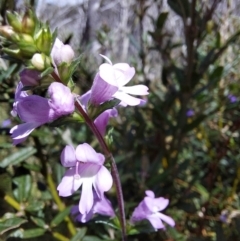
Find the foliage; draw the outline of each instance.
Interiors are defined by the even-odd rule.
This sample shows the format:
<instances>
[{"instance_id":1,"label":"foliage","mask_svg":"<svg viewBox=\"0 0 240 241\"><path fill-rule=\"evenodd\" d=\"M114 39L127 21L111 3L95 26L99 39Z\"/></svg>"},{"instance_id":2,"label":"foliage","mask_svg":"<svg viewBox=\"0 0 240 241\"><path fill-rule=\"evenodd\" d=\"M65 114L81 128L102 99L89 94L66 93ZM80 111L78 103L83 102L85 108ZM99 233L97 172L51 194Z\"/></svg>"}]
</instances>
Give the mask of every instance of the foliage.
<instances>
[{"instance_id":1,"label":"foliage","mask_svg":"<svg viewBox=\"0 0 240 241\"><path fill-rule=\"evenodd\" d=\"M174 1L168 0L169 12L174 12L181 20L183 26L180 38L176 39L174 32L169 30L168 23L170 16L168 12L159 10L157 17L151 17L153 28L139 33L141 40L137 59L133 61L138 69L135 80L149 85L150 91L147 104L141 108L121 109L118 120L112 122L113 128L109 132L112 136L111 145L117 161L123 188L126 212L129 217L135 207L142 199L145 189L152 189L157 195L171 199L167 213L176 221L176 227L150 233L149 223L141 223L130 231L129 240L139 241L148 240L164 240L195 241L208 240L225 241L240 240L240 184L239 119L240 115L239 102L239 62L240 26L221 16L219 12L220 1L216 0L206 3L195 0ZM76 223L69 213L72 205L76 204L79 193L75 193L71 198L59 198L56 188L65 171L59 163L60 152L65 144L88 142L95 147L96 143L86 126L74 123L72 128L61 126L54 129L44 126L34 131L31 138L18 146L13 147L8 134L10 127L17 123L16 119L9 117L14 96L14 90L21 64L0 59L1 126L0 147L0 191L1 195L0 228L0 240L74 240L90 241L119 239L119 222L115 219L108 221L99 216L86 224ZM92 82L94 69L91 65L91 59L84 56L75 72L75 78L83 77ZM150 82L147 78L146 69L151 68L147 60L156 54L160 57L153 67L161 71L161 79L155 76ZM147 15L150 5L144 1L138 1L136 7L140 23ZM235 31L226 33L220 28L224 21L229 21ZM109 197L117 209L116 190L112 188ZM106 47L103 37L105 33L102 29L97 36L102 48ZM6 6L1 8L2 16L5 16ZM86 87L77 81L80 91ZM12 120L10 125L5 124L7 119ZM133 33L129 38L135 39Z\"/></svg>"}]
</instances>

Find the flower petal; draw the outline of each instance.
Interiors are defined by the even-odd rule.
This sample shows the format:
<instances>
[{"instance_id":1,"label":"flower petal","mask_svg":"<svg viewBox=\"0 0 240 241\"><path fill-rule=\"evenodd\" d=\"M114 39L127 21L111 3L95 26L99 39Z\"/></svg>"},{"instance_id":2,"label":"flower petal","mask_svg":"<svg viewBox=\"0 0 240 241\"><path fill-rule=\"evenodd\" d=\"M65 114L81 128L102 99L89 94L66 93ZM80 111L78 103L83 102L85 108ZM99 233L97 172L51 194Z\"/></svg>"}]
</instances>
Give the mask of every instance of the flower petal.
<instances>
[{"instance_id":1,"label":"flower petal","mask_svg":"<svg viewBox=\"0 0 240 241\"><path fill-rule=\"evenodd\" d=\"M125 85L132 79L135 74L135 69L134 67L130 67L127 63L120 63L113 65L113 66L115 78L117 82L117 86L120 87Z\"/></svg>"},{"instance_id":2,"label":"flower petal","mask_svg":"<svg viewBox=\"0 0 240 241\"><path fill-rule=\"evenodd\" d=\"M161 213L157 213L157 216L162 220L168 224L172 227L176 226L175 225L175 221L170 217L166 215Z\"/></svg>"},{"instance_id":3,"label":"flower petal","mask_svg":"<svg viewBox=\"0 0 240 241\"><path fill-rule=\"evenodd\" d=\"M110 59L104 55L100 54L101 58L102 57L109 62L110 65L112 65L112 63Z\"/></svg>"},{"instance_id":4,"label":"flower petal","mask_svg":"<svg viewBox=\"0 0 240 241\"><path fill-rule=\"evenodd\" d=\"M148 197L155 198L155 196L154 192L150 190L146 190L145 193Z\"/></svg>"},{"instance_id":5,"label":"flower petal","mask_svg":"<svg viewBox=\"0 0 240 241\"><path fill-rule=\"evenodd\" d=\"M47 99L40 96L35 95L31 95L24 98L17 104L16 110L18 114L21 119L22 120L26 122L36 122L40 123L40 125L48 122L49 120L49 116L50 108Z\"/></svg>"},{"instance_id":6,"label":"flower petal","mask_svg":"<svg viewBox=\"0 0 240 241\"><path fill-rule=\"evenodd\" d=\"M69 145L67 145L63 150L61 154L61 162L64 167L71 167L76 165L77 159L76 161L75 151L74 147L73 147Z\"/></svg>"},{"instance_id":7,"label":"flower petal","mask_svg":"<svg viewBox=\"0 0 240 241\"><path fill-rule=\"evenodd\" d=\"M122 87L121 86L120 91L122 91L128 94L137 95L146 95L150 94L148 92L148 87L144 85L136 85L134 86L130 86Z\"/></svg>"},{"instance_id":8,"label":"flower petal","mask_svg":"<svg viewBox=\"0 0 240 241\"><path fill-rule=\"evenodd\" d=\"M162 222L160 218L154 214L150 215L148 215L147 218L155 229L164 229L165 227Z\"/></svg>"},{"instance_id":9,"label":"flower petal","mask_svg":"<svg viewBox=\"0 0 240 241\"><path fill-rule=\"evenodd\" d=\"M64 197L72 195L76 190L78 190L82 183L82 178L75 178L74 176L76 173L76 168L69 168L71 169L67 170L59 185L58 184L57 190L59 191L59 195Z\"/></svg>"},{"instance_id":10,"label":"flower petal","mask_svg":"<svg viewBox=\"0 0 240 241\"><path fill-rule=\"evenodd\" d=\"M118 91L112 96L120 100L124 103L130 106L135 106L141 104L143 100L139 99L140 98L133 97L123 92Z\"/></svg>"},{"instance_id":11,"label":"flower petal","mask_svg":"<svg viewBox=\"0 0 240 241\"><path fill-rule=\"evenodd\" d=\"M92 179L90 178L82 178L83 183L82 187L82 191L80 200L79 205L79 210L81 214L84 214L89 212L93 206L94 199L93 198L92 184Z\"/></svg>"},{"instance_id":12,"label":"flower petal","mask_svg":"<svg viewBox=\"0 0 240 241\"><path fill-rule=\"evenodd\" d=\"M163 210L168 206L169 202L169 200L161 197L157 198L155 198L153 202L153 205L158 208L156 209L159 211Z\"/></svg>"},{"instance_id":13,"label":"flower petal","mask_svg":"<svg viewBox=\"0 0 240 241\"><path fill-rule=\"evenodd\" d=\"M115 77L115 72L112 65L108 64L109 63L105 63L101 65L100 64L99 71L99 76L105 81L109 84L114 86L118 87L118 84Z\"/></svg>"},{"instance_id":14,"label":"flower petal","mask_svg":"<svg viewBox=\"0 0 240 241\"><path fill-rule=\"evenodd\" d=\"M116 215L115 214L110 201L104 196L103 195L103 199L97 200L93 207L93 212L96 213L103 215L112 217Z\"/></svg>"},{"instance_id":15,"label":"flower petal","mask_svg":"<svg viewBox=\"0 0 240 241\"><path fill-rule=\"evenodd\" d=\"M118 87L112 85L103 80L100 76L98 72L94 79L93 84L91 88L91 103L94 105L98 105L111 99L114 93L116 93L118 89Z\"/></svg>"},{"instance_id":16,"label":"flower petal","mask_svg":"<svg viewBox=\"0 0 240 241\"><path fill-rule=\"evenodd\" d=\"M89 144L85 143L77 146L76 151L76 157L78 161L83 162L92 162L102 164L103 160L105 159L103 155L96 152Z\"/></svg>"},{"instance_id":17,"label":"flower petal","mask_svg":"<svg viewBox=\"0 0 240 241\"><path fill-rule=\"evenodd\" d=\"M107 191L112 187L113 181L112 177L110 173L106 167L104 166L102 166L98 172L96 176L96 179L93 185L97 194L99 198L101 198L103 197L103 193Z\"/></svg>"},{"instance_id":18,"label":"flower petal","mask_svg":"<svg viewBox=\"0 0 240 241\"><path fill-rule=\"evenodd\" d=\"M24 141L31 132L41 124L34 122L27 122L29 123L25 123L18 125L17 125L12 128L11 127L10 133L12 134L11 136L13 140L13 144L16 145Z\"/></svg>"},{"instance_id":19,"label":"flower petal","mask_svg":"<svg viewBox=\"0 0 240 241\"><path fill-rule=\"evenodd\" d=\"M108 123L110 118L112 117L116 117L118 114L117 110L114 107L113 109L107 110L100 114L94 121L94 123L98 129L102 136L104 136L105 135L106 127Z\"/></svg>"},{"instance_id":20,"label":"flower petal","mask_svg":"<svg viewBox=\"0 0 240 241\"><path fill-rule=\"evenodd\" d=\"M62 84L57 82L53 82L50 86L49 85L48 92L50 96L49 104L50 106L54 111L56 116L54 117L56 118L60 117L60 116L69 114L73 112L75 108L74 103L74 98L69 88Z\"/></svg>"}]
</instances>

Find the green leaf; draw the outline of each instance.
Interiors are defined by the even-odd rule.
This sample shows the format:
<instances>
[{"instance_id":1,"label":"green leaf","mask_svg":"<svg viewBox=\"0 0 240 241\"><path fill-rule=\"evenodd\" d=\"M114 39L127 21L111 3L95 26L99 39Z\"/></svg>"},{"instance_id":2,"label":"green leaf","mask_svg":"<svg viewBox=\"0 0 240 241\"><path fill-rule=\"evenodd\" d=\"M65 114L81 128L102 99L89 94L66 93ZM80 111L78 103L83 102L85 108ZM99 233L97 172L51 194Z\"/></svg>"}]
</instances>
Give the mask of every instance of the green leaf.
<instances>
[{"instance_id":1,"label":"green leaf","mask_svg":"<svg viewBox=\"0 0 240 241\"><path fill-rule=\"evenodd\" d=\"M46 228L47 226L44 220L43 219L31 216L32 217L30 217L33 222L38 226L41 228L47 229Z\"/></svg>"},{"instance_id":2,"label":"green leaf","mask_svg":"<svg viewBox=\"0 0 240 241\"><path fill-rule=\"evenodd\" d=\"M29 196L32 184L31 177L30 175L23 175L25 176L20 176L13 179L13 184L14 182L17 186L17 188L13 191L14 195L19 202L23 202L27 201L27 200Z\"/></svg>"},{"instance_id":3,"label":"green leaf","mask_svg":"<svg viewBox=\"0 0 240 241\"><path fill-rule=\"evenodd\" d=\"M70 241L81 241L81 240L85 235L87 231L87 229L88 228L85 227L81 228L73 238L72 237Z\"/></svg>"},{"instance_id":4,"label":"green leaf","mask_svg":"<svg viewBox=\"0 0 240 241\"><path fill-rule=\"evenodd\" d=\"M47 69L42 72L40 76L42 77L40 78L42 78L50 74L54 71L54 68L50 67L47 68Z\"/></svg>"},{"instance_id":5,"label":"green leaf","mask_svg":"<svg viewBox=\"0 0 240 241\"><path fill-rule=\"evenodd\" d=\"M6 173L4 173L0 175L0 181L1 179L0 186L0 191L6 194L8 194L12 192L12 181L10 175Z\"/></svg>"},{"instance_id":6,"label":"green leaf","mask_svg":"<svg viewBox=\"0 0 240 241\"><path fill-rule=\"evenodd\" d=\"M19 149L18 152L16 152L3 159L0 163L0 167L5 168L10 165L15 165L25 160L31 156L36 153L36 149L32 147L27 147L25 148Z\"/></svg>"},{"instance_id":7,"label":"green leaf","mask_svg":"<svg viewBox=\"0 0 240 241\"><path fill-rule=\"evenodd\" d=\"M117 99L115 99L105 102L99 106L95 107L95 106L90 105L88 109L89 115L90 116L92 120L94 120L103 112L108 109L111 109L119 104L121 101Z\"/></svg>"},{"instance_id":8,"label":"green leaf","mask_svg":"<svg viewBox=\"0 0 240 241\"><path fill-rule=\"evenodd\" d=\"M36 212L44 208L45 205L43 201L33 200L28 200L28 202L26 206L25 205L25 210L29 211L30 212Z\"/></svg>"},{"instance_id":9,"label":"green leaf","mask_svg":"<svg viewBox=\"0 0 240 241\"><path fill-rule=\"evenodd\" d=\"M166 21L168 14L168 12L162 12L158 17L156 24L158 30L161 30L163 27Z\"/></svg>"},{"instance_id":10,"label":"green leaf","mask_svg":"<svg viewBox=\"0 0 240 241\"><path fill-rule=\"evenodd\" d=\"M175 12L179 15L184 18L186 18L190 16L190 4L188 0L167 0L168 4L174 12Z\"/></svg>"},{"instance_id":11,"label":"green leaf","mask_svg":"<svg viewBox=\"0 0 240 241\"><path fill-rule=\"evenodd\" d=\"M17 238L26 239L38 237L43 235L46 231L45 229L39 228L33 228L35 229L22 230L24 229L19 229L11 233L8 237L12 237Z\"/></svg>"},{"instance_id":12,"label":"green leaf","mask_svg":"<svg viewBox=\"0 0 240 241\"><path fill-rule=\"evenodd\" d=\"M0 235L1 235L6 232L10 230L18 227L22 224L26 222L27 222L27 220L20 218L17 217L8 219L2 221L1 219L0 224Z\"/></svg>"},{"instance_id":13,"label":"green leaf","mask_svg":"<svg viewBox=\"0 0 240 241\"><path fill-rule=\"evenodd\" d=\"M69 215L71 207L70 205L69 207L68 207L62 211L57 214L51 222L50 225L51 227L55 227L59 225L65 218L65 217Z\"/></svg>"}]
</instances>

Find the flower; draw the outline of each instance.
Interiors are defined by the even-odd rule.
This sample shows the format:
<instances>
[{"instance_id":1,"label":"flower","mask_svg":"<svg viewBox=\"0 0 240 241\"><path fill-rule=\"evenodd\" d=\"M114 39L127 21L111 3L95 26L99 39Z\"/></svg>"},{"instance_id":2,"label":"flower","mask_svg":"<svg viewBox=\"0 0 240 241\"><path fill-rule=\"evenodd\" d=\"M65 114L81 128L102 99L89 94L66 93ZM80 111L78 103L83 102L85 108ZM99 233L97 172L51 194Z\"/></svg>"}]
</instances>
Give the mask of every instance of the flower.
<instances>
[{"instance_id":1,"label":"flower","mask_svg":"<svg viewBox=\"0 0 240 241\"><path fill-rule=\"evenodd\" d=\"M104 136L106 131L106 127L108 123L110 118L116 117L118 116L118 112L115 107L111 109L108 109L102 112L94 121L94 123L101 134L103 136ZM87 111L88 102L89 102L91 95L91 91L88 91L79 98L80 101L83 106L84 110Z\"/></svg>"},{"instance_id":2,"label":"flower","mask_svg":"<svg viewBox=\"0 0 240 241\"><path fill-rule=\"evenodd\" d=\"M82 186L82 190L79 205L79 212L83 215L89 215L90 212L94 205L94 191L98 199L103 200L104 198L104 192L108 191L111 187L113 182L112 177L107 168L103 165L105 158L101 153L97 153L91 146L86 143L77 146L76 150L71 146L66 146L63 150L61 156L61 162L64 167L69 167L57 188L60 196L66 197L71 195Z\"/></svg>"},{"instance_id":3,"label":"flower","mask_svg":"<svg viewBox=\"0 0 240 241\"><path fill-rule=\"evenodd\" d=\"M74 215L76 220L83 223L87 222L91 219L93 215L97 213L102 215L107 216L114 217L115 215L115 214L110 201L104 196L100 200L97 196L95 191L94 194L94 201L93 205L91 209L88 213L82 214L79 212L79 208L78 205L73 206L71 210L72 215Z\"/></svg>"},{"instance_id":4,"label":"flower","mask_svg":"<svg viewBox=\"0 0 240 241\"><path fill-rule=\"evenodd\" d=\"M13 140L13 144L18 144L24 141L31 132L36 128L44 124L52 121L64 115L70 114L75 110L74 103L74 98L69 88L60 83L55 82L50 85L48 89L48 92L50 96L50 99L35 95L28 95L26 91L21 91L22 87L22 83L20 82L16 90L15 97L15 101L13 105L12 115L14 116L18 115L22 121L26 122L15 126L9 131L12 135Z\"/></svg>"},{"instance_id":5,"label":"flower","mask_svg":"<svg viewBox=\"0 0 240 241\"><path fill-rule=\"evenodd\" d=\"M40 74L42 74L39 71L30 69L23 69L20 73L20 80L24 87L25 86L34 86L39 85L39 81L41 78Z\"/></svg>"},{"instance_id":6,"label":"flower","mask_svg":"<svg viewBox=\"0 0 240 241\"><path fill-rule=\"evenodd\" d=\"M155 199L155 195L152 191L148 190L145 192L147 196L143 199L143 200L135 209L131 217L130 221L133 223L140 221L144 219L148 219L149 221L155 229L164 229L165 227L162 222L162 220L166 222L168 224L173 227L175 224L174 220L170 217L159 212L166 208L169 203L169 200L161 197Z\"/></svg>"},{"instance_id":7,"label":"flower","mask_svg":"<svg viewBox=\"0 0 240 241\"><path fill-rule=\"evenodd\" d=\"M129 105L134 106L144 103L145 101L141 99L131 96L132 95L148 95L148 89L145 85L125 86L132 78L135 73L134 67L130 67L127 63L120 63L113 65L111 61L105 56L101 54L101 56L109 62L103 64L99 66L99 71L95 77L91 90L91 95L90 100L93 105L98 105L104 102L113 98L117 98L117 99L121 100L121 105L125 106Z\"/></svg>"},{"instance_id":8,"label":"flower","mask_svg":"<svg viewBox=\"0 0 240 241\"><path fill-rule=\"evenodd\" d=\"M230 94L229 93L228 98L231 103L234 103L238 101L237 97L234 95Z\"/></svg>"},{"instance_id":9,"label":"flower","mask_svg":"<svg viewBox=\"0 0 240 241\"><path fill-rule=\"evenodd\" d=\"M51 57L55 66L59 66L62 62L71 63L74 57L74 52L70 45L64 45L57 37L56 39L53 46L51 53Z\"/></svg>"},{"instance_id":10,"label":"flower","mask_svg":"<svg viewBox=\"0 0 240 241\"><path fill-rule=\"evenodd\" d=\"M186 112L186 116L189 117L195 116L193 115L195 114L194 110L190 109Z\"/></svg>"}]
</instances>

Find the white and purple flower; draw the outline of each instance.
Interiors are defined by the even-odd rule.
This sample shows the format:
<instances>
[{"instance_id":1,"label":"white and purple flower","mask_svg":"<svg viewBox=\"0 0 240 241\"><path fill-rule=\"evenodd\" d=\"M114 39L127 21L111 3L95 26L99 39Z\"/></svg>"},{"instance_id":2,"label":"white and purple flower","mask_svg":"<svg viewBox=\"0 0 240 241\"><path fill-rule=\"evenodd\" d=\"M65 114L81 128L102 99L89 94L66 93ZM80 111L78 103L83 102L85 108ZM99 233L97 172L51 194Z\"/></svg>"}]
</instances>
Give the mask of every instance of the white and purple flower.
<instances>
[{"instance_id":1,"label":"white and purple flower","mask_svg":"<svg viewBox=\"0 0 240 241\"><path fill-rule=\"evenodd\" d=\"M61 157L61 162L64 167L69 167L57 188L59 195L64 197L72 195L76 191L82 186L81 196L79 204L79 211L81 215L85 215L86 220L90 212L93 212L94 205L96 204L96 199L101 201L100 203L104 201L104 192L108 191L112 186L113 181L112 177L110 173L104 165L105 158L101 153L97 153L91 146L86 143L77 146L76 150L71 146L66 146L62 152Z\"/></svg>"},{"instance_id":2,"label":"white and purple flower","mask_svg":"<svg viewBox=\"0 0 240 241\"><path fill-rule=\"evenodd\" d=\"M36 95L28 95L26 91L21 91L23 86L21 82L19 82L15 95L15 101L13 105L12 116L19 116L21 120L25 123L14 126L10 131L12 135L13 143L16 145L24 141L31 132L36 128L46 123L51 122L64 115L70 114L75 110L74 102L74 98L69 88L60 83L55 82L50 85L48 89L49 99Z\"/></svg>"},{"instance_id":3,"label":"white and purple flower","mask_svg":"<svg viewBox=\"0 0 240 241\"><path fill-rule=\"evenodd\" d=\"M169 204L169 200L161 197L157 198L155 198L155 194L150 190L145 191L146 195L147 195L143 200L135 209L131 217L130 221L133 223L146 219L151 223L155 230L156 229L164 229L165 227L162 221L166 222L168 224L173 227L174 225L175 227L175 221L170 217L164 214L160 213L160 211L164 210L168 205Z\"/></svg>"},{"instance_id":4,"label":"white and purple flower","mask_svg":"<svg viewBox=\"0 0 240 241\"><path fill-rule=\"evenodd\" d=\"M105 55L100 55L109 62L104 64L100 65L99 70L94 79L93 84L91 90L90 102L94 105L99 105L104 102L105 102L114 98L121 100L121 105L125 106L129 105L131 106L135 106L146 102L141 99L131 96L132 95L148 95L148 89L145 85L125 86L133 77L135 73L134 67L131 67L126 63L113 64Z\"/></svg>"}]
</instances>

